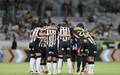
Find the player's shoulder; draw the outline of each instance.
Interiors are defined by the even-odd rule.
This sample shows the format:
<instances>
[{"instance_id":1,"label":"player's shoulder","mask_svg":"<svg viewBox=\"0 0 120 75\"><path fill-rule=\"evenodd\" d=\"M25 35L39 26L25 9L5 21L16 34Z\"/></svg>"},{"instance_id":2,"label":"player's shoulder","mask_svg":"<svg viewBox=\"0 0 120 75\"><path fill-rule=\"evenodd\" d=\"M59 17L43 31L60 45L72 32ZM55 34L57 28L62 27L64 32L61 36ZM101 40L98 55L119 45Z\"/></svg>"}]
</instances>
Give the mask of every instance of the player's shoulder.
<instances>
[{"instance_id":1,"label":"player's shoulder","mask_svg":"<svg viewBox=\"0 0 120 75\"><path fill-rule=\"evenodd\" d=\"M80 27L74 27L74 29L72 30L79 31L84 31L84 29Z\"/></svg>"},{"instance_id":2,"label":"player's shoulder","mask_svg":"<svg viewBox=\"0 0 120 75\"><path fill-rule=\"evenodd\" d=\"M49 26L45 29L49 29L47 30L52 29L57 30L57 27L55 26Z\"/></svg>"},{"instance_id":3,"label":"player's shoulder","mask_svg":"<svg viewBox=\"0 0 120 75\"><path fill-rule=\"evenodd\" d=\"M32 31L37 31L41 29L40 27L35 27L37 28L32 29Z\"/></svg>"}]
</instances>

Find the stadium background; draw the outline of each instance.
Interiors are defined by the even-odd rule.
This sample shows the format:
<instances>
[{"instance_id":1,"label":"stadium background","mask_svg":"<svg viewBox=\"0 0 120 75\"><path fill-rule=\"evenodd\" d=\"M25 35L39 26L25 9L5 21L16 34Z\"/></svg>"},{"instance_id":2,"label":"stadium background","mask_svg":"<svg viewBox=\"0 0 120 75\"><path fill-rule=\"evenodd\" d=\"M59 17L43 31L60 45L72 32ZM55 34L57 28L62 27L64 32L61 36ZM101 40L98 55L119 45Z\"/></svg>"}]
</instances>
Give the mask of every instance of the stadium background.
<instances>
[{"instance_id":1,"label":"stadium background","mask_svg":"<svg viewBox=\"0 0 120 75\"><path fill-rule=\"evenodd\" d=\"M0 71L0 75L3 75L9 73L23 73L27 74L28 70L28 63L22 63L27 61L29 61L29 53L28 44L30 40L29 36L30 32L31 29L35 27L40 25L41 22L47 22L49 17L51 17L51 20L56 23L62 23L63 19L67 19L69 23L69 25L75 25L80 22L85 22L85 26L89 31L93 32L93 33L98 44L98 48L99 50L96 59L98 61L96 64L96 70L97 75L101 74L118 75L120 74L119 71L120 69L118 68L120 64L120 8L120 0L0 0ZM17 49L11 49L12 44L15 37L16 39L17 45ZM23 69L21 68L25 69L20 71L17 67L20 67L18 66L24 66L20 68ZM9 71L9 68L13 68L18 70ZM15 63L19 63L20 64L15 64ZM104 68L106 69L104 71L103 67ZM110 63L105 63L108 62ZM5 64L8 63L10 64ZM108 72L111 71L110 73ZM20 74L15 74L18 75Z\"/></svg>"}]
</instances>

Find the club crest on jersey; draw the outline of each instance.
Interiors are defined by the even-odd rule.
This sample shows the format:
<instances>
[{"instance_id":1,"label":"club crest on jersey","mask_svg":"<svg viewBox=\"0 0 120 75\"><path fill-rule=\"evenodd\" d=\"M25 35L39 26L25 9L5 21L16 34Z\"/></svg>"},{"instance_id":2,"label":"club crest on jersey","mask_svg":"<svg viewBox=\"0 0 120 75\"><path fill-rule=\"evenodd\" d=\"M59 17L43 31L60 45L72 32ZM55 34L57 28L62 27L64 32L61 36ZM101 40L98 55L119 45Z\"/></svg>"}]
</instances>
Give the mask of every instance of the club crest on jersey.
<instances>
[{"instance_id":1,"label":"club crest on jersey","mask_svg":"<svg viewBox=\"0 0 120 75\"><path fill-rule=\"evenodd\" d=\"M66 41L70 39L70 29L67 27L61 27L60 30L60 39L63 39L61 40Z\"/></svg>"}]
</instances>

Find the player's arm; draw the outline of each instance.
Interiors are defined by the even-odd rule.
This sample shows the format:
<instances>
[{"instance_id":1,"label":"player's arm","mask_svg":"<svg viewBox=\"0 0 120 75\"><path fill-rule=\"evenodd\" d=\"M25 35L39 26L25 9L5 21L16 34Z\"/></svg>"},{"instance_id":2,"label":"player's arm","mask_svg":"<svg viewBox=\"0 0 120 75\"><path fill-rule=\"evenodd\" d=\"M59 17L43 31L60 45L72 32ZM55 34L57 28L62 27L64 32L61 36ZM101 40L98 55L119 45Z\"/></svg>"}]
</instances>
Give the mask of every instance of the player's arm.
<instances>
[{"instance_id":1,"label":"player's arm","mask_svg":"<svg viewBox=\"0 0 120 75\"><path fill-rule=\"evenodd\" d=\"M75 34L72 34L76 37L75 38L79 39L79 36Z\"/></svg>"},{"instance_id":2,"label":"player's arm","mask_svg":"<svg viewBox=\"0 0 120 75\"><path fill-rule=\"evenodd\" d=\"M30 38L33 39L39 37L37 36L32 36L31 34Z\"/></svg>"},{"instance_id":3,"label":"player's arm","mask_svg":"<svg viewBox=\"0 0 120 75\"><path fill-rule=\"evenodd\" d=\"M70 37L69 33L68 35L60 34L59 34L60 37Z\"/></svg>"},{"instance_id":4,"label":"player's arm","mask_svg":"<svg viewBox=\"0 0 120 75\"><path fill-rule=\"evenodd\" d=\"M55 34L56 33L48 33L47 36L51 36Z\"/></svg>"},{"instance_id":5,"label":"player's arm","mask_svg":"<svg viewBox=\"0 0 120 75\"><path fill-rule=\"evenodd\" d=\"M77 55L80 55L81 49L81 47L77 48Z\"/></svg>"},{"instance_id":6,"label":"player's arm","mask_svg":"<svg viewBox=\"0 0 120 75\"><path fill-rule=\"evenodd\" d=\"M43 33L39 33L39 37L38 35L37 38L42 39L46 39L47 35L48 34Z\"/></svg>"},{"instance_id":7,"label":"player's arm","mask_svg":"<svg viewBox=\"0 0 120 75\"><path fill-rule=\"evenodd\" d=\"M81 48L78 48L77 50L77 54L81 54L80 53Z\"/></svg>"},{"instance_id":8,"label":"player's arm","mask_svg":"<svg viewBox=\"0 0 120 75\"><path fill-rule=\"evenodd\" d=\"M46 37L36 37L38 38L42 40L42 39L46 39Z\"/></svg>"},{"instance_id":9,"label":"player's arm","mask_svg":"<svg viewBox=\"0 0 120 75\"><path fill-rule=\"evenodd\" d=\"M96 45L96 42L95 41L89 32L88 33L87 31L86 36L91 43L95 45Z\"/></svg>"},{"instance_id":10,"label":"player's arm","mask_svg":"<svg viewBox=\"0 0 120 75\"><path fill-rule=\"evenodd\" d=\"M82 43L80 42L78 43L77 54L79 55L82 48Z\"/></svg>"}]
</instances>

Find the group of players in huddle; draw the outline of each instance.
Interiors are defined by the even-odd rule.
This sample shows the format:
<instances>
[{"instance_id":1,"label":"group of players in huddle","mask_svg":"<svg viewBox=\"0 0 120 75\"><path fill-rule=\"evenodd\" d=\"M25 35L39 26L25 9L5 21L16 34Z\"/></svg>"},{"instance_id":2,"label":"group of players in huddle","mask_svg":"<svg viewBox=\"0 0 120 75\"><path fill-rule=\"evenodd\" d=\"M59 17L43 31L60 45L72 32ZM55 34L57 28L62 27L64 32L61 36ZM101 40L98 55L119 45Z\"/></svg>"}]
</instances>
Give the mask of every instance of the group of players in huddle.
<instances>
[{"instance_id":1,"label":"group of players in huddle","mask_svg":"<svg viewBox=\"0 0 120 75\"><path fill-rule=\"evenodd\" d=\"M96 50L97 50L95 41L94 40L90 33L86 30L83 23L80 23L74 27L68 27L70 26L66 23L61 24L57 25L54 23L49 23L45 26L43 26L37 27L31 31L31 36L30 34L31 40L31 41L29 45L31 55L30 58L30 72L33 73L46 74L53 75L51 74L56 75L61 74L61 72L63 65L63 58L65 58L67 62L68 68L68 72L69 74L73 74L77 72L89 74L94 74L94 59ZM77 68L76 70L75 63L77 60ZM82 67L79 66L82 64Z\"/></svg>"}]
</instances>

